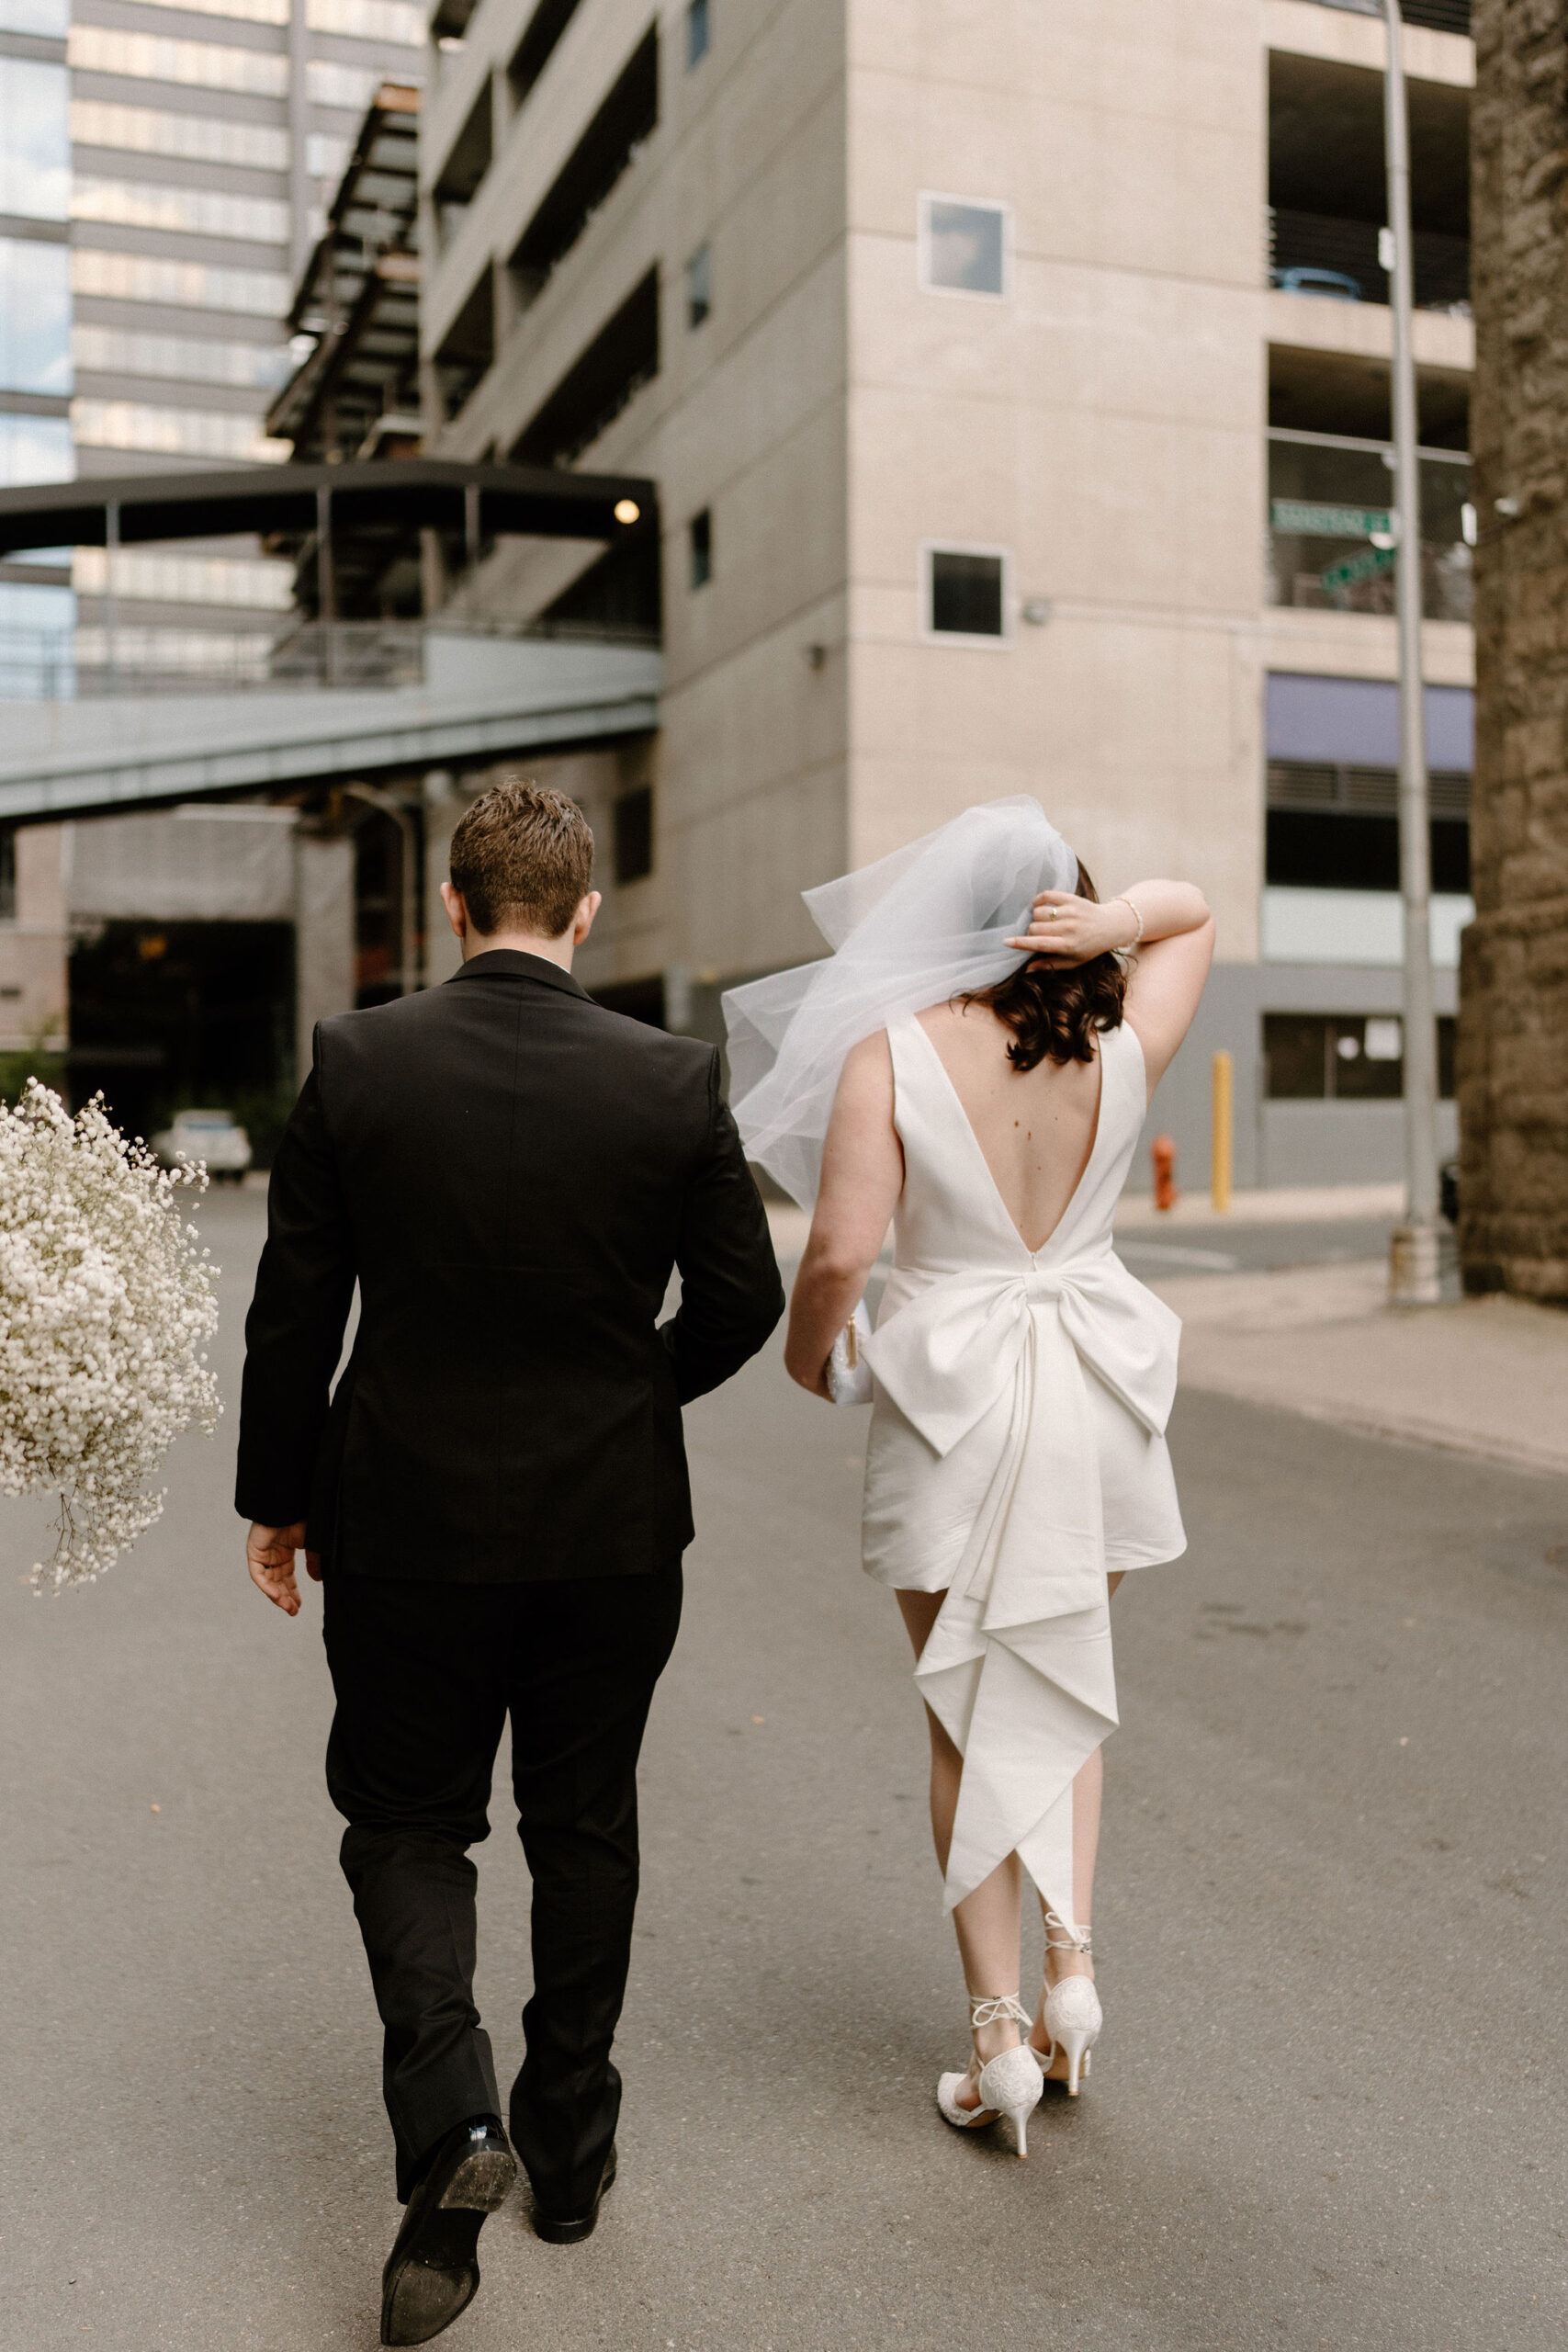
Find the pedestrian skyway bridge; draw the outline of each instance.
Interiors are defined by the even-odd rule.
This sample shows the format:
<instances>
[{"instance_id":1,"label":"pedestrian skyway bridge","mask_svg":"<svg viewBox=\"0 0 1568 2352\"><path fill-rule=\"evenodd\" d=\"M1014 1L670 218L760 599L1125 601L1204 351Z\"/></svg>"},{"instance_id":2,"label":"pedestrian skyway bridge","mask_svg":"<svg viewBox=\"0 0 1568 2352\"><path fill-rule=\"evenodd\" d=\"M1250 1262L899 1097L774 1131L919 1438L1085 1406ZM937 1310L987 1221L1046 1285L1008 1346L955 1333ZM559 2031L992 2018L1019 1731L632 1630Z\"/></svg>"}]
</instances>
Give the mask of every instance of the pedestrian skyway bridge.
<instances>
[{"instance_id":1,"label":"pedestrian skyway bridge","mask_svg":"<svg viewBox=\"0 0 1568 2352\"><path fill-rule=\"evenodd\" d=\"M409 682L373 685L253 685L212 693L122 693L76 700L15 702L0 707L0 822L72 817L232 793L285 792L303 786L461 765L647 731L656 726L662 662L657 649L611 642L471 634L435 624L422 631L422 674Z\"/></svg>"},{"instance_id":2,"label":"pedestrian skyway bridge","mask_svg":"<svg viewBox=\"0 0 1568 2352\"><path fill-rule=\"evenodd\" d=\"M46 820L228 794L283 793L337 781L369 781L636 734L656 726L662 662L651 637L586 623L504 627L437 613L423 622L343 619L335 589L373 557L380 566L432 531L470 569L495 538L514 536L616 545L658 532L654 485L640 479L416 459L337 465L257 467L240 472L83 481L0 492L0 558L82 545L107 550L102 663L90 671L63 641L11 664L31 685L8 684L0 662L0 822ZM256 653L231 677L146 675L114 617L113 560L118 548L239 533L295 544L303 606L274 646L258 636Z\"/></svg>"}]
</instances>

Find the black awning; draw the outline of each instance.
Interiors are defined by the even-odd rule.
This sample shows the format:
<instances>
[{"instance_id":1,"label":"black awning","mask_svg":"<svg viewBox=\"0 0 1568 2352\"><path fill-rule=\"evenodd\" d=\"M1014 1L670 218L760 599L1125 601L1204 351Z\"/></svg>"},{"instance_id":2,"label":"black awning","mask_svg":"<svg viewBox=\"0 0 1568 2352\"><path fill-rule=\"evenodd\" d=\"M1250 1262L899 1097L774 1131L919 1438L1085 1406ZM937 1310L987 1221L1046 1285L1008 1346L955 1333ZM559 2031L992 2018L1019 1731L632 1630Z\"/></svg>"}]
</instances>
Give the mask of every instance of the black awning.
<instances>
[{"instance_id":1,"label":"black awning","mask_svg":"<svg viewBox=\"0 0 1568 2352\"><path fill-rule=\"evenodd\" d=\"M122 546L239 534L309 534L316 528L319 492L330 492L333 530L430 527L464 533L469 489L478 492L479 533L486 538L511 535L612 542L656 514L656 487L647 479L580 473L547 467L465 463L423 458L252 468L221 472L104 478L0 491L0 557L35 548L107 544L110 509L118 509L118 540Z\"/></svg>"}]
</instances>

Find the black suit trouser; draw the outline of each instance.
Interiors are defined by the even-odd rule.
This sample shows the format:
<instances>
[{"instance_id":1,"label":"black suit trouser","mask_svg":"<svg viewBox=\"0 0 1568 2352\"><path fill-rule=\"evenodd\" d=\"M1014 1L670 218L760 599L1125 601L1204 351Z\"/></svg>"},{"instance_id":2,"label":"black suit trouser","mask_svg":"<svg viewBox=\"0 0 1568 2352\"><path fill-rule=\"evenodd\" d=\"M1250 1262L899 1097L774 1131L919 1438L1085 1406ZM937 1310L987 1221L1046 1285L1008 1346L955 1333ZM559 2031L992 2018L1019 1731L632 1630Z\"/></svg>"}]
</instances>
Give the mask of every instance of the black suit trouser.
<instances>
[{"instance_id":1,"label":"black suit trouser","mask_svg":"<svg viewBox=\"0 0 1568 2352\"><path fill-rule=\"evenodd\" d=\"M673 1646L682 1604L680 1563L653 1575L480 1586L330 1575L325 1585L324 1635L337 1702L327 1758L328 1792L349 1824L341 1848L384 2030L383 2089L396 2143L398 2195L407 2200L423 2159L458 2121L501 2111L491 2050L473 2000L477 1874L466 1849L487 1836L491 1776L502 1727L510 1713L518 1827L532 1880L533 1993L522 2015L526 2054L510 2095L509 2129L542 2206L565 2216L588 2209L615 2128L622 2086L609 2054L625 1993L638 1878L636 1770L652 1690Z\"/></svg>"}]
</instances>

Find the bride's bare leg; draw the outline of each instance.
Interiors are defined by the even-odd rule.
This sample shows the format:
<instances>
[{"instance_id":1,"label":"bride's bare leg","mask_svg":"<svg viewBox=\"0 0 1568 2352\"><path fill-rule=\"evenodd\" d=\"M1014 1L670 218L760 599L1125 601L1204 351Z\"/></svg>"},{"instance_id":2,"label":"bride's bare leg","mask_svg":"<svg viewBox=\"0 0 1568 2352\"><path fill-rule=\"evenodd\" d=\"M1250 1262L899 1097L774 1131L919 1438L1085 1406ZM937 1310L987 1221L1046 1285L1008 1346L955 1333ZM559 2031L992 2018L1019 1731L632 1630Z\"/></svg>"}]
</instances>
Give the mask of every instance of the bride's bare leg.
<instances>
[{"instance_id":1,"label":"bride's bare leg","mask_svg":"<svg viewBox=\"0 0 1568 2352\"><path fill-rule=\"evenodd\" d=\"M1092 1916L1093 1890L1100 1821L1104 1770L1102 1748L1097 1748L1076 1775L1073 1792L1074 1908L1078 1924L1088 1932ZM1044 1991L1068 1974L1095 1975L1090 1955L1050 1943L1045 1953L1044 1985L1030 2040L1043 2052L1048 2041L1042 2025ZM1066 2080L1067 2068L1061 2052L1048 2073ZM1109 1593L1113 1595L1122 1577L1120 1572L1108 1577Z\"/></svg>"},{"instance_id":2,"label":"bride's bare leg","mask_svg":"<svg viewBox=\"0 0 1568 2352\"><path fill-rule=\"evenodd\" d=\"M1003 1862L954 1908L953 1919L967 1989L976 1996L1016 1994L1019 1989L1021 1871L1016 1854ZM931 1816L939 1868L945 1873L962 1774L962 1756L930 1708L926 1709L931 1747ZM899 1591L897 1598L917 1657L922 1648L945 1595ZM975 2032L973 2077L983 2062L1020 2041L1018 2026L1006 2019ZM972 2083L958 2094L958 2105L977 2108L979 2095Z\"/></svg>"}]
</instances>

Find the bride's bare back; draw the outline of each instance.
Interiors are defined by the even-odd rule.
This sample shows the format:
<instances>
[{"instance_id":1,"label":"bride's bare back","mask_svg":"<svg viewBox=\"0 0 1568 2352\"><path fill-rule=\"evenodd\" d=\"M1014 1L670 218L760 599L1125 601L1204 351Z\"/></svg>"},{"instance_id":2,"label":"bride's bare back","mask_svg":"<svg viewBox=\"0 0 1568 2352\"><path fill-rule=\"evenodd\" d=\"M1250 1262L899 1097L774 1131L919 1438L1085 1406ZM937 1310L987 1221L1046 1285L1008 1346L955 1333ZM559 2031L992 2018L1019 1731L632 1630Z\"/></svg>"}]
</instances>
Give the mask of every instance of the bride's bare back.
<instances>
[{"instance_id":1,"label":"bride's bare back","mask_svg":"<svg viewBox=\"0 0 1568 2352\"><path fill-rule=\"evenodd\" d=\"M978 1142L1003 1204L1031 1252L1043 1248L1064 1215L1091 1155L1098 1123L1101 1074L1100 1058L1057 1064L1048 1058L1021 1074L1007 1057L1014 1035L988 1007L954 1001L922 1012L918 1017L937 1051Z\"/></svg>"}]
</instances>

